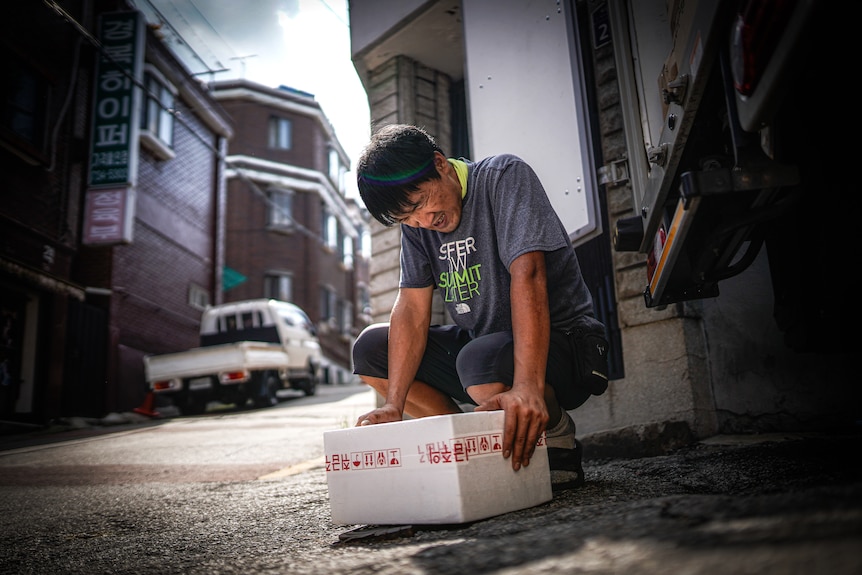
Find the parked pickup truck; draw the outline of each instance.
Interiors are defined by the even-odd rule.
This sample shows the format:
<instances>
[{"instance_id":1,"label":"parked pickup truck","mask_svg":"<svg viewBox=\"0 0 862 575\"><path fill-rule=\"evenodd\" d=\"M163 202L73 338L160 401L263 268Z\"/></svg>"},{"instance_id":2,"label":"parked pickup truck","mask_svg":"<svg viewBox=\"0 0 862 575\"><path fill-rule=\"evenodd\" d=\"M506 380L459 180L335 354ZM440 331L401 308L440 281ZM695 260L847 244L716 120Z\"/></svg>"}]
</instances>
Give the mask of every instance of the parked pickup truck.
<instances>
[{"instance_id":1,"label":"parked pickup truck","mask_svg":"<svg viewBox=\"0 0 862 575\"><path fill-rule=\"evenodd\" d=\"M273 406L278 402L277 391L283 389L296 389L313 396L320 376L321 350L314 326L303 310L292 303L269 299L257 299L212 306L205 310L201 319L200 346L186 351L144 357L145 376L151 390L160 397L170 397L183 414L198 414L204 412L210 400L243 407L250 401L257 407Z\"/></svg>"}]
</instances>

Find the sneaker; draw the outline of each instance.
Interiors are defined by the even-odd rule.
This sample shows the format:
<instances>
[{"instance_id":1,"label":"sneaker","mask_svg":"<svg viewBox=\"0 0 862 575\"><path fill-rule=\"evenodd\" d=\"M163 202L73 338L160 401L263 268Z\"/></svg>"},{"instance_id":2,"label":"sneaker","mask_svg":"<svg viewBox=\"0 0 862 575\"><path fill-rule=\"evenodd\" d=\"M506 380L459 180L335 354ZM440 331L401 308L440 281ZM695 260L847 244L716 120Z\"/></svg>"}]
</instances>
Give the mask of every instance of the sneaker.
<instances>
[{"instance_id":1,"label":"sneaker","mask_svg":"<svg viewBox=\"0 0 862 575\"><path fill-rule=\"evenodd\" d=\"M581 443L575 438L575 448L571 449L559 448L547 448L552 486L552 490L564 490L582 486L586 483L582 463L582 457L583 449Z\"/></svg>"}]
</instances>

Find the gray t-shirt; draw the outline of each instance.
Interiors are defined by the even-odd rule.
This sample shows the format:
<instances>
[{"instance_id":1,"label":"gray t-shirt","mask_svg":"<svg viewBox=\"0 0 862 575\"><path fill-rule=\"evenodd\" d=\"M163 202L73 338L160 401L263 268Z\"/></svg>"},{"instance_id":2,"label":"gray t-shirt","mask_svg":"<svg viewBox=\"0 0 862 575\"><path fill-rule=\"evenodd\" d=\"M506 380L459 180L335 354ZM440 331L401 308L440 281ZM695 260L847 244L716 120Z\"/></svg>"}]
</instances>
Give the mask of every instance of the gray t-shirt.
<instances>
[{"instance_id":1,"label":"gray t-shirt","mask_svg":"<svg viewBox=\"0 0 862 575\"><path fill-rule=\"evenodd\" d=\"M601 334L604 327L594 319L592 298L584 282L576 256L565 228L554 210L535 172L522 159L510 154L502 154L473 163L468 161L467 193L463 203L462 218L458 228L450 234L402 225L400 286L405 288L436 286L454 322L477 336L512 329L509 266L518 256L531 251L545 251L552 330L569 331L579 327Z\"/></svg>"}]
</instances>

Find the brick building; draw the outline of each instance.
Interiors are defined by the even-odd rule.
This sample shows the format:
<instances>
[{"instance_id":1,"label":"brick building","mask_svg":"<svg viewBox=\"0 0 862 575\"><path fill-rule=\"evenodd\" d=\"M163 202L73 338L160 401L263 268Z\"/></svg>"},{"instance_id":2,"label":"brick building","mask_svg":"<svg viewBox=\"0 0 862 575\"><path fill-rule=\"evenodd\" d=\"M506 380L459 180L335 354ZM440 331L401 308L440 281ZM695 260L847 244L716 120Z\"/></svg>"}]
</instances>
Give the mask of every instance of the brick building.
<instances>
[{"instance_id":1,"label":"brick building","mask_svg":"<svg viewBox=\"0 0 862 575\"><path fill-rule=\"evenodd\" d=\"M266 296L292 302L302 307L317 326L325 361L322 383L343 383L352 378L350 354L354 337L370 319L365 309L368 304L367 280L368 254L362 254L362 238L367 228L367 217L354 200L345 197L344 179L350 163L320 105L311 94L287 87L271 88L244 80L212 82L211 92L231 117L236 128L228 156L225 255L226 273L225 302Z\"/></svg>"},{"instance_id":2,"label":"brick building","mask_svg":"<svg viewBox=\"0 0 862 575\"><path fill-rule=\"evenodd\" d=\"M327 363L323 382L341 383L350 377L350 348L355 334L370 320L367 283L368 255L361 248L367 218L359 205L344 196L343 177L350 163L315 98L298 90L272 89L243 82L227 82L211 87L198 81L169 47L159 26L148 25L133 3L120 0L75 0L52 7L43 2L17 4L3 20L0 50L9 67L4 81L0 138L0 419L39 423L70 415L96 417L141 406L147 397L142 357L197 347L200 316L206 305L255 297L273 297L294 301L306 310L318 326ZM228 157L228 140L236 144Z\"/></svg>"},{"instance_id":3,"label":"brick building","mask_svg":"<svg viewBox=\"0 0 862 575\"><path fill-rule=\"evenodd\" d=\"M204 306L221 298L224 201L223 157L232 128L227 117L203 87L166 48L158 36L126 2L74 0L52 10L45 2L18 3L3 19L0 49L8 65L4 80L0 140L0 312L2 319L0 418L40 422L67 415L98 416L139 406L146 398L142 355L183 349L197 344L200 313Z\"/></svg>"}]
</instances>

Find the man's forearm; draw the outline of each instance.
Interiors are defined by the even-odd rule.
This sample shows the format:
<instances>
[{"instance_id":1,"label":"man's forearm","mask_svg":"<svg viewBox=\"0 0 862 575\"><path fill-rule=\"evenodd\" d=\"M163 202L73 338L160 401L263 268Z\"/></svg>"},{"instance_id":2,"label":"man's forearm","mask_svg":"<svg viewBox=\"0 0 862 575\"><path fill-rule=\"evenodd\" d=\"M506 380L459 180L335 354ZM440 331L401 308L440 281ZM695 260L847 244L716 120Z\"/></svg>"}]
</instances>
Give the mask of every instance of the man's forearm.
<instances>
[{"instance_id":1,"label":"man's forearm","mask_svg":"<svg viewBox=\"0 0 862 575\"><path fill-rule=\"evenodd\" d=\"M385 402L396 407L403 413L410 387L414 380L424 354L430 322L430 314L423 311L424 306L416 305L416 302L399 294L390 317L389 340L389 384Z\"/></svg>"},{"instance_id":2,"label":"man's forearm","mask_svg":"<svg viewBox=\"0 0 862 575\"><path fill-rule=\"evenodd\" d=\"M512 266L512 284L511 288L514 353L514 371L513 386L528 385L535 388L538 393L543 394L550 335L550 323L544 262L544 255L538 251L536 257L528 258L534 254L522 255Z\"/></svg>"}]
</instances>

